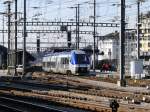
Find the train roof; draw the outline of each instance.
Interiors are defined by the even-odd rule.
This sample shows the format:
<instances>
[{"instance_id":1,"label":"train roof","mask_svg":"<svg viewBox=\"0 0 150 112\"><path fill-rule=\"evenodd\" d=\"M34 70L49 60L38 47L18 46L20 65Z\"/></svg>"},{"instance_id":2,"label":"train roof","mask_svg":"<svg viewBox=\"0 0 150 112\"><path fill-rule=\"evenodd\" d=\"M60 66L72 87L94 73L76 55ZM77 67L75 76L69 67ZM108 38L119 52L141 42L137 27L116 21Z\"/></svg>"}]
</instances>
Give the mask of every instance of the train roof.
<instances>
[{"instance_id":1,"label":"train roof","mask_svg":"<svg viewBox=\"0 0 150 112\"><path fill-rule=\"evenodd\" d=\"M65 55L68 54L68 55L72 53L79 54L85 54L85 52L81 50L70 50L72 51L67 51L56 53L50 53L45 55L44 57L51 56L61 55Z\"/></svg>"},{"instance_id":2,"label":"train roof","mask_svg":"<svg viewBox=\"0 0 150 112\"><path fill-rule=\"evenodd\" d=\"M70 52L74 53L79 54L85 54L85 52L81 50L73 50Z\"/></svg>"}]
</instances>

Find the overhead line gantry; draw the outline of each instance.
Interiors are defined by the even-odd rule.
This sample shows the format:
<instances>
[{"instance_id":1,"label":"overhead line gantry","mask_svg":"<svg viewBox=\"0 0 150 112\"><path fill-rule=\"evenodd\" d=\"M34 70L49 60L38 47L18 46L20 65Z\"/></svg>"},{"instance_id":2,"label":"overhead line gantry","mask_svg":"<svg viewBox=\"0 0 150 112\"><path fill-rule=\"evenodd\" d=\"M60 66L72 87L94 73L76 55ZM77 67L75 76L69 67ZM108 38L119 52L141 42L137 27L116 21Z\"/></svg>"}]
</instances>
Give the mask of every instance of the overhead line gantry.
<instances>
[{"instance_id":1,"label":"overhead line gantry","mask_svg":"<svg viewBox=\"0 0 150 112\"><path fill-rule=\"evenodd\" d=\"M26 26L76 26L76 22L46 22L41 21L37 22L26 22ZM95 23L95 27L118 27L121 26L117 23ZM79 26L94 26L94 23L90 22L79 22ZM23 22L18 22L17 26L18 25L19 26L23 26ZM11 26L14 25L14 22L11 22L10 24Z\"/></svg>"}]
</instances>

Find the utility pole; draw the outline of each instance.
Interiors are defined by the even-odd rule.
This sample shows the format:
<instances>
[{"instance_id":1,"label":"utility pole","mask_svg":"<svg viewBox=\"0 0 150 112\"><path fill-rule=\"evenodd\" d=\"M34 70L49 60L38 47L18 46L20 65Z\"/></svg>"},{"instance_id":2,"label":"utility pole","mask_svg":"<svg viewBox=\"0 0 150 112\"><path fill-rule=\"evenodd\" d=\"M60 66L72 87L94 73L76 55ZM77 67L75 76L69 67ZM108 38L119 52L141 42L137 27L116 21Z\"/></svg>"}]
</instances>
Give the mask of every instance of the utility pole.
<instances>
[{"instance_id":1,"label":"utility pole","mask_svg":"<svg viewBox=\"0 0 150 112\"><path fill-rule=\"evenodd\" d=\"M8 18L8 43L7 56L7 64L8 74L10 74L10 68L9 70L10 62L10 28L11 14L11 5L12 1L8 0L9 1L5 1L4 4L8 4L8 14L7 12Z\"/></svg>"},{"instance_id":2,"label":"utility pole","mask_svg":"<svg viewBox=\"0 0 150 112\"><path fill-rule=\"evenodd\" d=\"M120 40L120 86L125 86L125 0L121 0L121 25Z\"/></svg>"},{"instance_id":3,"label":"utility pole","mask_svg":"<svg viewBox=\"0 0 150 112\"><path fill-rule=\"evenodd\" d=\"M140 54L140 30L139 32L140 28L140 24L141 26L140 21L140 1L138 0L137 3L137 60L139 60Z\"/></svg>"},{"instance_id":4,"label":"utility pole","mask_svg":"<svg viewBox=\"0 0 150 112\"><path fill-rule=\"evenodd\" d=\"M26 31L26 0L24 0L24 28L23 41L23 74L22 72L23 76L25 74L26 64L26 36L27 38Z\"/></svg>"},{"instance_id":5,"label":"utility pole","mask_svg":"<svg viewBox=\"0 0 150 112\"><path fill-rule=\"evenodd\" d=\"M17 0L15 0L15 64L14 62L15 68L15 76L17 73L17 69L16 71L17 65Z\"/></svg>"},{"instance_id":6,"label":"utility pole","mask_svg":"<svg viewBox=\"0 0 150 112\"><path fill-rule=\"evenodd\" d=\"M77 7L75 7L76 11L76 49L78 49L78 42L77 44L78 33L77 32L78 26L77 21L78 23L78 12L77 14L78 10Z\"/></svg>"},{"instance_id":7,"label":"utility pole","mask_svg":"<svg viewBox=\"0 0 150 112\"><path fill-rule=\"evenodd\" d=\"M95 34L96 26L95 28L96 16L96 0L94 0L94 26L93 24L94 28L93 40L94 38L93 42L94 40L93 53L93 70L95 73Z\"/></svg>"},{"instance_id":8,"label":"utility pole","mask_svg":"<svg viewBox=\"0 0 150 112\"><path fill-rule=\"evenodd\" d=\"M75 8L76 10L76 37L75 41L76 51L78 48L78 7L76 6L74 7L68 7L71 8Z\"/></svg>"},{"instance_id":9,"label":"utility pole","mask_svg":"<svg viewBox=\"0 0 150 112\"><path fill-rule=\"evenodd\" d=\"M5 45L4 38L5 37L4 34L4 30L3 33L3 47ZM3 31L4 29L4 13L3 15Z\"/></svg>"},{"instance_id":10,"label":"utility pole","mask_svg":"<svg viewBox=\"0 0 150 112\"><path fill-rule=\"evenodd\" d=\"M10 26L11 14L11 10L10 3L12 3L8 1L8 47L7 54L8 52L7 59L8 63L7 61L8 70L8 74L10 74L10 68L9 70L10 62Z\"/></svg>"},{"instance_id":11,"label":"utility pole","mask_svg":"<svg viewBox=\"0 0 150 112\"><path fill-rule=\"evenodd\" d=\"M79 37L80 39L79 31L80 29L79 28L80 16L80 5L79 3L77 9L78 7L78 12L77 16L78 14L77 18L78 16L77 22L78 20L77 25L78 28L77 29L77 34L78 34L77 38L77 42L78 46L77 44L77 49L79 49Z\"/></svg>"}]
</instances>

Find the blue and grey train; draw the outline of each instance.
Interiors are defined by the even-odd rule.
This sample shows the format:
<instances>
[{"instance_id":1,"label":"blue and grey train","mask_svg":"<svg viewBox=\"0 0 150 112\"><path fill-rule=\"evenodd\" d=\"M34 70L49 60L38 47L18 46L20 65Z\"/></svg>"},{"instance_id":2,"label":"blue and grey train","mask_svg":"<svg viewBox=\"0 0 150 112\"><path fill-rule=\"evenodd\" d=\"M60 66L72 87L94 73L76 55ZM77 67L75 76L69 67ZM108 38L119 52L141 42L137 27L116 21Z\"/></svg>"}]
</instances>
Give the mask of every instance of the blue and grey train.
<instances>
[{"instance_id":1,"label":"blue and grey train","mask_svg":"<svg viewBox=\"0 0 150 112\"><path fill-rule=\"evenodd\" d=\"M89 59L87 55L84 51L78 50L73 50L69 52L65 52L49 54L43 57L42 64L43 62L43 70L47 72L60 73L70 75L72 74L77 75L89 73L90 67L90 63Z\"/></svg>"}]
</instances>

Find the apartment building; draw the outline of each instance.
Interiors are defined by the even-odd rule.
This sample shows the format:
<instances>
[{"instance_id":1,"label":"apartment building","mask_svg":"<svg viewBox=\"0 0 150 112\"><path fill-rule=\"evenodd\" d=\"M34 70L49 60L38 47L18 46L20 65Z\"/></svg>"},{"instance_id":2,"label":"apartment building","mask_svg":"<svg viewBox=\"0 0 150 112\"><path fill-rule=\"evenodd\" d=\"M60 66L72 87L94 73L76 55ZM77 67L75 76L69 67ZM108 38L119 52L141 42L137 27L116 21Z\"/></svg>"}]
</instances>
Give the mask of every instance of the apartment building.
<instances>
[{"instance_id":1,"label":"apartment building","mask_svg":"<svg viewBox=\"0 0 150 112\"><path fill-rule=\"evenodd\" d=\"M147 14L142 14L141 17L140 22L141 20L141 28L140 26L141 32L141 40L140 41L141 45L141 49L140 49L143 54L147 53L148 55L150 52L150 12L145 13Z\"/></svg>"}]
</instances>

